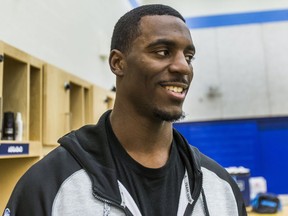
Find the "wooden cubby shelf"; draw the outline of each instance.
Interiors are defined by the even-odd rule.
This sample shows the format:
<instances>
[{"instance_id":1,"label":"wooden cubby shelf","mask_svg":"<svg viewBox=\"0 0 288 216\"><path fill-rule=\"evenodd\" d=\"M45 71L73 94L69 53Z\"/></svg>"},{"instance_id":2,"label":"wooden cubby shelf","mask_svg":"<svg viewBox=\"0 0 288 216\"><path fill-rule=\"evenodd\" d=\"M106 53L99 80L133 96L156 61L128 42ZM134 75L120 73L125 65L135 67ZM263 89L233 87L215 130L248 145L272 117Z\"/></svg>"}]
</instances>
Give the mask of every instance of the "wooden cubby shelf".
<instances>
[{"instance_id":1,"label":"wooden cubby shelf","mask_svg":"<svg viewBox=\"0 0 288 216\"><path fill-rule=\"evenodd\" d=\"M48 63L34 57L10 45L0 41L0 131L2 131L3 114L6 112L21 113L23 124L23 135L21 141L9 140L3 140L1 134L0 139L0 214L1 214L16 183L23 174L35 163L51 151L58 146L57 140L70 131L78 128L86 124L95 124L103 112L113 107L115 97L115 93L97 86Z\"/></svg>"},{"instance_id":2,"label":"wooden cubby shelf","mask_svg":"<svg viewBox=\"0 0 288 216\"><path fill-rule=\"evenodd\" d=\"M1 190L0 203L0 212L1 214L16 183L24 173L30 167L42 157L42 101L43 65L42 61L20 50L1 41L0 42L0 113L1 124L0 149L0 186ZM8 112L8 111L13 113L20 112L22 117L23 125L23 133L21 141L7 140L2 140L2 132L3 113Z\"/></svg>"}]
</instances>

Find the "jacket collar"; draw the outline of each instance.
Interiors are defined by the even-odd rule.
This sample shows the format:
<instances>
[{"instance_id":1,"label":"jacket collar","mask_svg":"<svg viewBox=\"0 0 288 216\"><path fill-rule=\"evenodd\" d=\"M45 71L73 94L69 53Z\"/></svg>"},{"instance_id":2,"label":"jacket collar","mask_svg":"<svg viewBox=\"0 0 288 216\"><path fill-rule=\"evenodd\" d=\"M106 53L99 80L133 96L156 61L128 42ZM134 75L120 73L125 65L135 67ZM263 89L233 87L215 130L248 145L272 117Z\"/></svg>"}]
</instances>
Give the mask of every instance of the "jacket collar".
<instances>
[{"instance_id":1,"label":"jacket collar","mask_svg":"<svg viewBox=\"0 0 288 216\"><path fill-rule=\"evenodd\" d=\"M106 127L106 123L111 111L106 111L101 117L96 125L88 125L69 133L58 140L59 143L69 152L70 152L86 171L90 177L92 182L94 193L101 197L103 199L120 206L122 202L116 174L114 161L112 157L108 141ZM192 191L192 199L197 200L200 194L202 187L202 175L198 150L190 146L184 137L174 129L173 132L174 139L179 147L180 154L187 170L190 182L190 191ZM201 182L195 186L195 182Z\"/></svg>"}]
</instances>

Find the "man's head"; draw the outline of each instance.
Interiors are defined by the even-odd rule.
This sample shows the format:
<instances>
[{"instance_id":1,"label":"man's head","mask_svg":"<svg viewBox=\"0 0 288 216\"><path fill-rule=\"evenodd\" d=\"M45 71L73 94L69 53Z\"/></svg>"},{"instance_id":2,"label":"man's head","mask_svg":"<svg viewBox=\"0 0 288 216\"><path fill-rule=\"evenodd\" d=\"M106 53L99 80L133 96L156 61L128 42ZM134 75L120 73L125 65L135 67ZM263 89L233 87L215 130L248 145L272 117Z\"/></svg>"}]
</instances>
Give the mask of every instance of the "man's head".
<instances>
[{"instance_id":1,"label":"man's head","mask_svg":"<svg viewBox=\"0 0 288 216\"><path fill-rule=\"evenodd\" d=\"M146 16L161 15L167 15L174 16L179 18L185 22L185 20L179 12L172 8L168 6L159 4L152 4L150 5L146 5L138 7L128 12L121 17L115 25L114 30L112 37L110 50L116 49L122 52L122 53L126 53L129 49L134 39L138 37L140 33L139 26L140 21L142 17Z\"/></svg>"},{"instance_id":2,"label":"man's head","mask_svg":"<svg viewBox=\"0 0 288 216\"><path fill-rule=\"evenodd\" d=\"M195 49L188 29L182 16L175 10L170 7L162 5L144 5L129 12L119 19L115 27L112 39L111 50L109 61L111 69L117 78L116 83L116 100L114 109L125 110L124 112L134 113L140 116L158 121L175 121L183 116L182 106L193 76L193 71L191 61L195 53Z\"/></svg>"}]
</instances>

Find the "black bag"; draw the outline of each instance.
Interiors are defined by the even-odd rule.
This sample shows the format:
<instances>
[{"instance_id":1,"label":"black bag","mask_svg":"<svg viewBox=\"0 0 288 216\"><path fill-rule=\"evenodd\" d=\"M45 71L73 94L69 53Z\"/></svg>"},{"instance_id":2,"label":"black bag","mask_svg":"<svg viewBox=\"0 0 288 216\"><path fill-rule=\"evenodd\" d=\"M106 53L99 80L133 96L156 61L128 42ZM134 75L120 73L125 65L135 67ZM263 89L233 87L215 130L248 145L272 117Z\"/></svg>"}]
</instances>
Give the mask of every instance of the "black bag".
<instances>
[{"instance_id":1,"label":"black bag","mask_svg":"<svg viewBox=\"0 0 288 216\"><path fill-rule=\"evenodd\" d=\"M261 213L276 213L281 207L280 201L279 200L277 196L273 194L261 193L259 193L252 201L251 206L252 204L252 209L254 212Z\"/></svg>"}]
</instances>

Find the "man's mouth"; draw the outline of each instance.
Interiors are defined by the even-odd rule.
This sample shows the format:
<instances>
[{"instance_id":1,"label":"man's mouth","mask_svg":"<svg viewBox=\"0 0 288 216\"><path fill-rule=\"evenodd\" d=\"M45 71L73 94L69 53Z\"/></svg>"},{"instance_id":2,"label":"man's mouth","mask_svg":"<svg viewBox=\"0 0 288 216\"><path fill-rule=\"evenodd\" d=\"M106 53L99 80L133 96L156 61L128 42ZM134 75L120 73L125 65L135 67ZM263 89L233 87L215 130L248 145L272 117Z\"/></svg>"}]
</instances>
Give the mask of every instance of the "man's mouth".
<instances>
[{"instance_id":1,"label":"man's mouth","mask_svg":"<svg viewBox=\"0 0 288 216\"><path fill-rule=\"evenodd\" d=\"M165 89L172 92L179 93L183 93L184 92L184 88L176 86L165 86Z\"/></svg>"}]
</instances>

